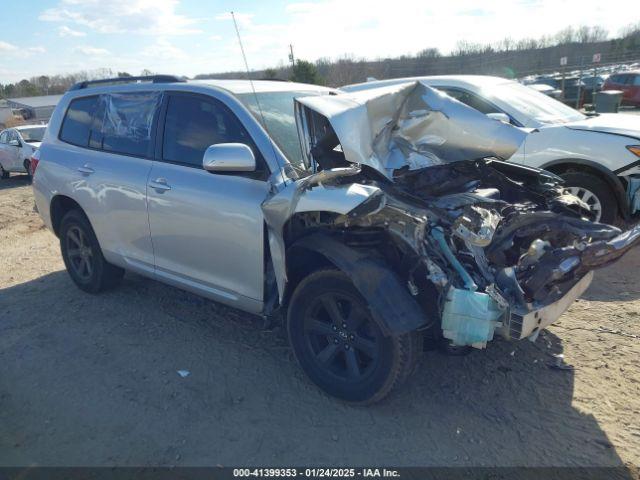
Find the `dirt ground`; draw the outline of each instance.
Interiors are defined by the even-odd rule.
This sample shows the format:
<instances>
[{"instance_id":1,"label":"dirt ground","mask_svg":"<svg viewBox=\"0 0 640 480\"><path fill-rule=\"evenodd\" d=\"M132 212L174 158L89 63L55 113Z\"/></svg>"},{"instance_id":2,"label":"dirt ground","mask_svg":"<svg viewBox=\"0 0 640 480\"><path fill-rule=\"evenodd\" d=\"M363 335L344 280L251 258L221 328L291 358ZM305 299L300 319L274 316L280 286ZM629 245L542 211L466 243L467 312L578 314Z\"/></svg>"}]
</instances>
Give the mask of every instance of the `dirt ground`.
<instances>
[{"instance_id":1,"label":"dirt ground","mask_svg":"<svg viewBox=\"0 0 640 480\"><path fill-rule=\"evenodd\" d=\"M570 466L640 464L640 248L619 263L598 273L590 290L535 343L495 341L486 351L476 351L466 357L450 357L427 351L416 375L400 392L378 405L363 408L347 406L324 395L308 381L294 361L281 329L263 331L260 319L129 273L118 290L92 297L75 288L63 267L56 238L43 225L33 210L32 192L22 176L0 182L0 466L31 465L287 465ZM576 370L558 370L548 367L560 351ZM183 379L176 371L185 369L191 373Z\"/></svg>"}]
</instances>

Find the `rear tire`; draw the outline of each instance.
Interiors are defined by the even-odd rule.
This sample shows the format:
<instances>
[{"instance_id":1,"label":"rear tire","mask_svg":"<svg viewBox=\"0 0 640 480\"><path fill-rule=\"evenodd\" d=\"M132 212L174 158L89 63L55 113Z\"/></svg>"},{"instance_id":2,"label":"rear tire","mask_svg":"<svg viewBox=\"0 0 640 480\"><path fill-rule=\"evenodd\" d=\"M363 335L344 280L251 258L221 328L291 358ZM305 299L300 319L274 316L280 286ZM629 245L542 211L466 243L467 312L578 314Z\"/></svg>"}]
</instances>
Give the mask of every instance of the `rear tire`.
<instances>
[{"instance_id":1,"label":"rear tire","mask_svg":"<svg viewBox=\"0 0 640 480\"><path fill-rule=\"evenodd\" d=\"M594 221L610 224L614 224L618 216L618 205L614 193L605 181L592 174L584 172L571 171L559 175L564 179L567 190L577 189L577 196L586 199L590 205L599 205L600 212L599 217L594 217Z\"/></svg>"},{"instance_id":2,"label":"rear tire","mask_svg":"<svg viewBox=\"0 0 640 480\"><path fill-rule=\"evenodd\" d=\"M10 177L10 173L4 170L2 166L0 164L0 178L3 179L9 179Z\"/></svg>"},{"instance_id":3,"label":"rear tire","mask_svg":"<svg viewBox=\"0 0 640 480\"><path fill-rule=\"evenodd\" d=\"M30 161L29 159L25 159L23 163L23 165L27 173L27 176L30 181L32 178L30 167Z\"/></svg>"},{"instance_id":4,"label":"rear tire","mask_svg":"<svg viewBox=\"0 0 640 480\"><path fill-rule=\"evenodd\" d=\"M60 225L59 235L62 255L67 271L76 285L82 290L89 293L96 293L113 288L119 284L124 274L124 270L109 263L105 260L94 232L87 217L80 210L70 210L63 218Z\"/></svg>"},{"instance_id":5,"label":"rear tire","mask_svg":"<svg viewBox=\"0 0 640 480\"><path fill-rule=\"evenodd\" d=\"M404 382L414 370L421 352L420 337L416 332L395 336L385 336L379 324L371 314L367 304L346 274L334 269L325 269L314 272L301 281L292 296L288 311L287 326L290 342L299 364L312 381L328 394L354 404L370 404L381 400Z\"/></svg>"}]
</instances>

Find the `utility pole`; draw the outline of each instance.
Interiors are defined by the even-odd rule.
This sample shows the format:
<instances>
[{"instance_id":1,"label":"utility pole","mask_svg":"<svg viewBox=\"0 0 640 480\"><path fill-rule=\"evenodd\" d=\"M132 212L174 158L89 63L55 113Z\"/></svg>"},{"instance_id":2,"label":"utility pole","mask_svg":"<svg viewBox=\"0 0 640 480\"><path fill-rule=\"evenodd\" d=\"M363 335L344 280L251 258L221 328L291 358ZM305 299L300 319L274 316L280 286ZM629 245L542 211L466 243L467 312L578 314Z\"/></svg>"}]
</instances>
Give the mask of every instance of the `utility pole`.
<instances>
[{"instance_id":1,"label":"utility pole","mask_svg":"<svg viewBox=\"0 0 640 480\"><path fill-rule=\"evenodd\" d=\"M292 44L290 44L289 47L290 47L289 60L291 63L292 67L295 67L295 61Z\"/></svg>"}]
</instances>

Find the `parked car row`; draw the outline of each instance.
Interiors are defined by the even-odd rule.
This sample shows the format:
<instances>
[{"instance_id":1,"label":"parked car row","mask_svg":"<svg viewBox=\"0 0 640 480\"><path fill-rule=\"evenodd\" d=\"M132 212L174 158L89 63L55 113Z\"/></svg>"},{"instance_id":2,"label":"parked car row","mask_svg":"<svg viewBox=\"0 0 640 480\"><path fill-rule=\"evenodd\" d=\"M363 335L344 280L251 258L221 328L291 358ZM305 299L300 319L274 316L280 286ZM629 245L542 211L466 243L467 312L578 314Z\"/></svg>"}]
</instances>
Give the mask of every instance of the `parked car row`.
<instances>
[{"instance_id":1,"label":"parked car row","mask_svg":"<svg viewBox=\"0 0 640 480\"><path fill-rule=\"evenodd\" d=\"M483 348L497 335L510 340L535 339L541 330L556 320L589 285L593 270L612 263L640 242L640 226L624 232L613 226L589 221L595 215L606 216L623 201L604 187L609 177L618 182L637 174L640 154L628 147L638 133L607 118L590 119L552 99L516 83L489 78L438 77L379 82L336 89L287 82L218 80L186 81L167 76L84 82L71 89L58 104L32 165L35 202L45 224L59 238L62 257L73 283L90 294L117 286L126 269L270 319L283 315L290 342L302 370L325 392L352 403L374 403L405 382L415 367L426 337L446 348ZM580 185L597 195L600 211L587 195L571 195L559 176L532 166L558 167L571 187ZM591 160L594 148L608 157Z\"/></svg>"},{"instance_id":2,"label":"parked car row","mask_svg":"<svg viewBox=\"0 0 640 480\"><path fill-rule=\"evenodd\" d=\"M640 107L640 70L628 69L606 73L602 70L596 73L595 68L592 73L582 74L576 71L564 76L558 73L548 75L530 76L522 79L522 83L563 102L570 106L578 108L594 102L595 94L603 90L618 90L623 92L622 104L636 107ZM546 89L541 86L546 85L552 88Z\"/></svg>"}]
</instances>

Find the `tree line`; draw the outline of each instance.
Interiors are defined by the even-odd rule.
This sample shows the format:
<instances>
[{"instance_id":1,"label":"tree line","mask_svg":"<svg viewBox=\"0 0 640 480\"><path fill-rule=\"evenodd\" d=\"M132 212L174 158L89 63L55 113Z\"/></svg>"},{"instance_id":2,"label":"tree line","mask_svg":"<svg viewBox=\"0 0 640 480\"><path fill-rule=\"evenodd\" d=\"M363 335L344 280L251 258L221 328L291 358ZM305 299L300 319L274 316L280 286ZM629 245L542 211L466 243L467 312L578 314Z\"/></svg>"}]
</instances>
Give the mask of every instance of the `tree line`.
<instances>
[{"instance_id":1,"label":"tree line","mask_svg":"<svg viewBox=\"0 0 640 480\"><path fill-rule=\"evenodd\" d=\"M88 71L81 71L70 74L48 76L44 75L24 79L14 83L0 84L0 98L11 98L35 96L63 94L72 86L76 83L83 81L107 78L122 77L132 76L131 73L114 71L112 69L104 68ZM140 75L149 75L153 73L148 70L143 70Z\"/></svg>"},{"instance_id":2,"label":"tree line","mask_svg":"<svg viewBox=\"0 0 640 480\"><path fill-rule=\"evenodd\" d=\"M508 37L494 44L460 41L449 55L444 55L436 48L425 48L416 54L372 60L347 56L334 60L324 58L311 62L300 59L292 66L282 64L276 67L251 72L252 79L275 79L336 86L365 81L369 77L380 79L400 77L447 74L484 74L515 78L530 74L557 71L560 67L560 57L567 57L567 68L577 68L589 66L593 53L600 53L604 64L640 59L640 23L626 26L616 38L608 39L608 31L599 26L568 27L553 35L515 40ZM82 71L71 74L33 77L14 83L0 84L0 97L11 98L28 96L62 94L79 81L125 76L130 76L129 72L115 72L109 68L90 71ZM246 78L246 71L204 74L196 75L196 79L217 78ZM148 70L142 70L141 75L153 74Z\"/></svg>"},{"instance_id":3,"label":"tree line","mask_svg":"<svg viewBox=\"0 0 640 480\"><path fill-rule=\"evenodd\" d=\"M502 76L508 78L519 78L527 75L559 71L561 57L567 57L567 70L591 67L592 55L600 52L603 63L627 62L631 60L640 60L640 22L623 28L617 38L607 39L608 31L599 26L568 27L553 35L515 40L506 38L494 44L460 41L449 55L444 55L436 48L426 48L413 55L404 55L397 57L372 60L347 56L334 60L321 58L314 63L298 59L293 67L287 65L251 72L253 78L288 80L336 86L365 81L370 77L380 79L426 75L465 74L478 74ZM199 75L195 78L246 78L246 72L237 71L223 73Z\"/></svg>"}]
</instances>

